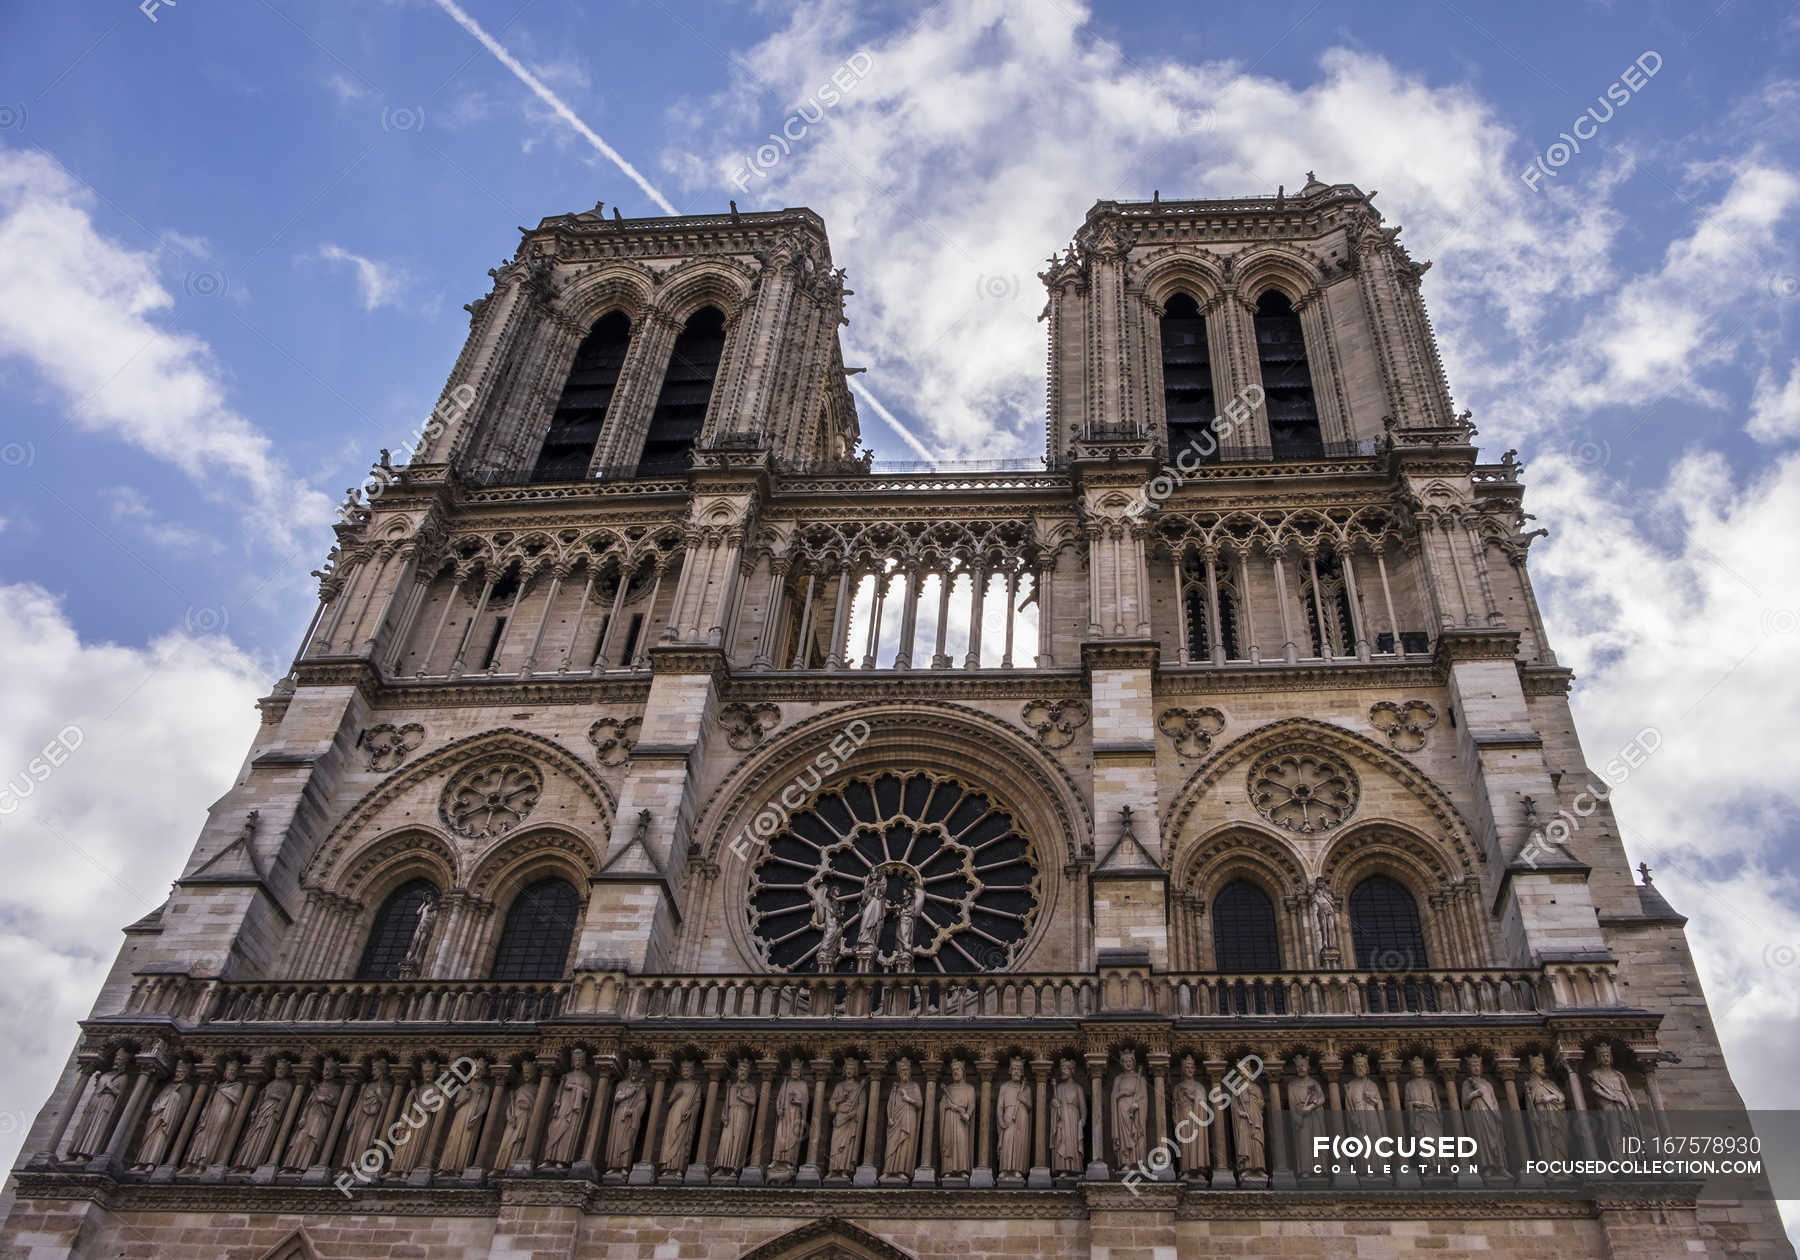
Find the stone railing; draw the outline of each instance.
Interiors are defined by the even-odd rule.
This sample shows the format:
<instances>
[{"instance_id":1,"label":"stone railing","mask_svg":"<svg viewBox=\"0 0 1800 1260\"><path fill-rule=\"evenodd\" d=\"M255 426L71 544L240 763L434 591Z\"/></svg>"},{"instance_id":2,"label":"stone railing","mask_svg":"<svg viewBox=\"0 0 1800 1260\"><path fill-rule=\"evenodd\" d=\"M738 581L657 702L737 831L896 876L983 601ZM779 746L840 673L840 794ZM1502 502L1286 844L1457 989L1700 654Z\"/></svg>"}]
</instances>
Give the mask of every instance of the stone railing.
<instances>
[{"instance_id":1,"label":"stone railing","mask_svg":"<svg viewBox=\"0 0 1800 1260\"><path fill-rule=\"evenodd\" d=\"M1156 972L1146 964L1104 965L1091 974L1011 973L965 975L636 975L585 970L566 982L502 982L482 980L359 981L329 980L226 982L150 972L139 976L119 1017L162 1016L189 1027L234 1024L515 1024L566 1016L649 1025L686 1022L889 1021L910 1023L1076 1021L1103 1015L1141 1015L1177 1019L1281 1019L1319 1016L1426 1019L1619 1006L1611 963L1553 964L1536 970L1446 969L1423 971L1287 971L1250 974Z\"/></svg>"}]
</instances>

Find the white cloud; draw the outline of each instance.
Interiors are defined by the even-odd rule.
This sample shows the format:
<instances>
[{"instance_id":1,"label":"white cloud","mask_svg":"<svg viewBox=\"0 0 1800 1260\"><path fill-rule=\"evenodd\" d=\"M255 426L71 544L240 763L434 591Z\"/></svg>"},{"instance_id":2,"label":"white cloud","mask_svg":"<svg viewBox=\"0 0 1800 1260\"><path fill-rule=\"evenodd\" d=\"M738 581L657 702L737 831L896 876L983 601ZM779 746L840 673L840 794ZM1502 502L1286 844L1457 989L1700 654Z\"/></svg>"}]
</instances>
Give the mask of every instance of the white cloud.
<instances>
[{"instance_id":1,"label":"white cloud","mask_svg":"<svg viewBox=\"0 0 1800 1260\"><path fill-rule=\"evenodd\" d=\"M340 104L347 105L367 99L373 94L364 86L354 82L344 74L335 72L324 79L324 85Z\"/></svg>"},{"instance_id":2,"label":"white cloud","mask_svg":"<svg viewBox=\"0 0 1800 1260\"><path fill-rule=\"evenodd\" d=\"M404 269L394 264L384 263L355 253L328 241L320 245L312 257L327 261L351 264L356 279L360 303L365 311L373 311L385 306L400 306L402 294L411 286L411 279Z\"/></svg>"},{"instance_id":3,"label":"white cloud","mask_svg":"<svg viewBox=\"0 0 1800 1260\"><path fill-rule=\"evenodd\" d=\"M17 1119L29 1120L43 1102L73 1043L76 1021L85 1015L122 941L117 930L161 904L204 822L205 806L232 783L258 719L251 702L267 688L267 671L224 637L162 636L144 647L81 641L55 597L35 584L0 585L0 656L9 661L5 723L0 725L0 859L8 870L0 897L0 1025L0 1161L10 1165L21 1134ZM39 782L29 766L61 732L74 748Z\"/></svg>"},{"instance_id":4,"label":"white cloud","mask_svg":"<svg viewBox=\"0 0 1800 1260\"><path fill-rule=\"evenodd\" d=\"M248 515L257 533L290 542L294 529L326 522L330 504L323 495L296 481L273 452L271 439L231 406L224 377L205 341L158 321L175 303L158 279L156 255L131 249L97 230L89 214L93 195L48 155L36 150L0 149L0 355L21 357L65 398L69 420L86 431L109 434L171 463L211 488L237 481L247 488ZM217 292L217 277L208 272L193 292Z\"/></svg>"},{"instance_id":5,"label":"white cloud","mask_svg":"<svg viewBox=\"0 0 1800 1260\"><path fill-rule=\"evenodd\" d=\"M224 550L218 539L163 519L150 505L141 493L133 488L120 486L103 492L113 520L130 525L152 541L163 546L188 549L201 548L217 553Z\"/></svg>"},{"instance_id":6,"label":"white cloud","mask_svg":"<svg viewBox=\"0 0 1800 1260\"><path fill-rule=\"evenodd\" d=\"M1800 358L1789 363L1786 383L1778 383L1773 370L1765 366L1758 377L1752 397L1750 417L1746 432L1759 442L1776 443L1800 436Z\"/></svg>"}]
</instances>

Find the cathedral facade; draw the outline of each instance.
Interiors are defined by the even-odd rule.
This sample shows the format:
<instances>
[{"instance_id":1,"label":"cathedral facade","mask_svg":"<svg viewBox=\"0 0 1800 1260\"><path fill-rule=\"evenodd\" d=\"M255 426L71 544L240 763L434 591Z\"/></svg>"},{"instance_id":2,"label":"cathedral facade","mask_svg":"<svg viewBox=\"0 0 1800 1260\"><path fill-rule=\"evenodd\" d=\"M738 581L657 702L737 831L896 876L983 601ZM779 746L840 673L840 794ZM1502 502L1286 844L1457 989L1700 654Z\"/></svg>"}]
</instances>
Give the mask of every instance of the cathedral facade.
<instances>
[{"instance_id":1,"label":"cathedral facade","mask_svg":"<svg viewBox=\"0 0 1800 1260\"><path fill-rule=\"evenodd\" d=\"M1531 585L1520 463L1483 461L1449 394L1413 260L1360 189L1310 180L1296 196L1097 205L1047 269L1047 448L1038 464L882 469L865 455L837 334L848 290L810 210L630 221L596 211L543 219L493 277L436 409L346 504L303 645L166 903L134 925L13 1174L0 1256L192 1258L1186 1256L1791 1256L1770 1201L1705 1199L1691 1183L1636 1190L1567 1169L1619 1154L1685 1109L1740 1113L1676 912L1631 867L1584 751ZM1320 1156L1381 1140L1412 1153L1387 1163Z\"/></svg>"}]
</instances>

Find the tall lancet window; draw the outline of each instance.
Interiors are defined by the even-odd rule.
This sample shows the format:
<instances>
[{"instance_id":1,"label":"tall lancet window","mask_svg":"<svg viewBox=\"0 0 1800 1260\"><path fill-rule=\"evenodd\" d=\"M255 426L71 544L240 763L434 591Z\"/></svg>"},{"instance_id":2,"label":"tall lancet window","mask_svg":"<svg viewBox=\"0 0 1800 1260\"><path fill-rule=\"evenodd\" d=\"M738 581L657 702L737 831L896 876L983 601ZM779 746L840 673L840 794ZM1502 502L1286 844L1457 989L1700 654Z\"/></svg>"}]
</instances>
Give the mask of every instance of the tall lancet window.
<instances>
[{"instance_id":1,"label":"tall lancet window","mask_svg":"<svg viewBox=\"0 0 1800 1260\"><path fill-rule=\"evenodd\" d=\"M494 980L550 980L562 978L580 913L580 899L575 889L564 879L552 877L536 881L522 890L515 899L504 922L491 973Z\"/></svg>"},{"instance_id":2,"label":"tall lancet window","mask_svg":"<svg viewBox=\"0 0 1800 1260\"><path fill-rule=\"evenodd\" d=\"M1216 413L1214 392L1205 321L1192 297L1182 292L1168 299L1161 321L1162 360L1168 452L1171 459L1192 443L1202 461L1217 459L1217 435L1210 440L1202 439Z\"/></svg>"},{"instance_id":3,"label":"tall lancet window","mask_svg":"<svg viewBox=\"0 0 1800 1260\"><path fill-rule=\"evenodd\" d=\"M580 345L530 479L536 482L580 480L586 477L625 358L631 331L629 318L616 310L598 320Z\"/></svg>"},{"instance_id":4,"label":"tall lancet window","mask_svg":"<svg viewBox=\"0 0 1800 1260\"><path fill-rule=\"evenodd\" d=\"M684 471L690 463L690 453L701 431L724 346L724 315L710 305L692 314L676 341L651 420L637 471L639 476L662 475Z\"/></svg>"},{"instance_id":5,"label":"tall lancet window","mask_svg":"<svg viewBox=\"0 0 1800 1260\"><path fill-rule=\"evenodd\" d=\"M1273 454L1276 458L1306 458L1322 454L1321 430L1300 319L1285 295L1271 289L1258 300L1254 323Z\"/></svg>"},{"instance_id":6,"label":"tall lancet window","mask_svg":"<svg viewBox=\"0 0 1800 1260\"><path fill-rule=\"evenodd\" d=\"M356 975L359 980L389 980L397 978L400 966L405 961L426 903L438 899L438 888L425 878L415 878L396 889L385 899L376 914Z\"/></svg>"}]
</instances>

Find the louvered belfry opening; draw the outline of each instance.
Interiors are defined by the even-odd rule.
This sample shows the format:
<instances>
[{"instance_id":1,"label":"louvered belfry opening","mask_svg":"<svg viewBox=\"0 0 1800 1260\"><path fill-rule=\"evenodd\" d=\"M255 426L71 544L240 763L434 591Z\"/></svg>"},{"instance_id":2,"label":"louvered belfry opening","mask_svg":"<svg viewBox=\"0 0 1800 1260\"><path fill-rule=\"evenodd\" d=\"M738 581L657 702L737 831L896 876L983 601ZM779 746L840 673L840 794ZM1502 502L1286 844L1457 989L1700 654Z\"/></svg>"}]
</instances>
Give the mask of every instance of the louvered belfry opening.
<instances>
[{"instance_id":1,"label":"louvered belfry opening","mask_svg":"<svg viewBox=\"0 0 1800 1260\"><path fill-rule=\"evenodd\" d=\"M637 470L639 476L666 475L685 471L702 428L724 346L724 315L716 308L708 306L692 314L675 343L651 419Z\"/></svg>"},{"instance_id":2,"label":"louvered belfry opening","mask_svg":"<svg viewBox=\"0 0 1800 1260\"><path fill-rule=\"evenodd\" d=\"M1305 458L1321 456L1323 450L1319 419L1300 318L1284 294L1271 289L1258 300L1254 323L1273 457L1278 458Z\"/></svg>"},{"instance_id":3,"label":"louvered belfry opening","mask_svg":"<svg viewBox=\"0 0 1800 1260\"><path fill-rule=\"evenodd\" d=\"M530 480L537 482L571 481L586 478L625 359L631 331L629 318L616 311L599 318L581 344L554 413Z\"/></svg>"},{"instance_id":4,"label":"louvered belfry opening","mask_svg":"<svg viewBox=\"0 0 1800 1260\"><path fill-rule=\"evenodd\" d=\"M1182 292L1168 299L1161 322L1162 358L1168 449L1170 457L1191 446L1203 463L1217 459L1217 436L1204 440L1216 408L1205 320L1192 297Z\"/></svg>"}]
</instances>

